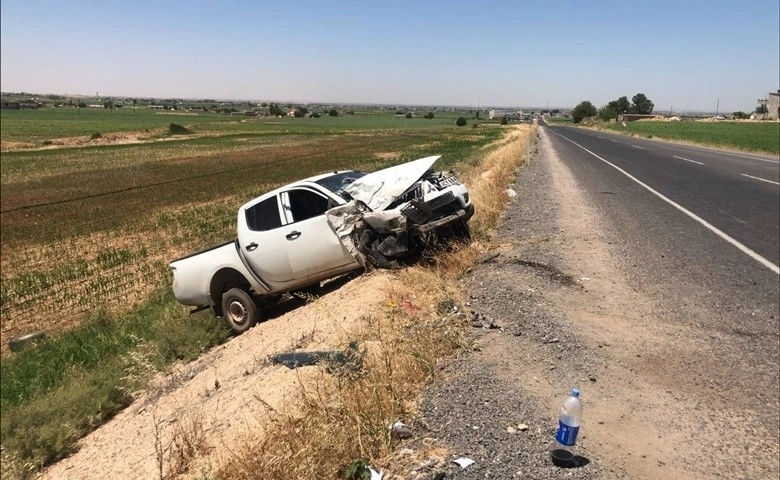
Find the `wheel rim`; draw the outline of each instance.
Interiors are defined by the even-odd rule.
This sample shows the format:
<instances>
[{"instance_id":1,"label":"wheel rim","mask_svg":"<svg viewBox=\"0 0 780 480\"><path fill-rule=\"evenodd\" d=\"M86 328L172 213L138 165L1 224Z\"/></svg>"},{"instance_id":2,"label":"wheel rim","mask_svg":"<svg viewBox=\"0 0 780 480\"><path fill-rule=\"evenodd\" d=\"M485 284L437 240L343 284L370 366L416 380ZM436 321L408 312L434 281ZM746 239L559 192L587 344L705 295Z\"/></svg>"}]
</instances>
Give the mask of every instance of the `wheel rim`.
<instances>
[{"instance_id":1,"label":"wheel rim","mask_svg":"<svg viewBox=\"0 0 780 480\"><path fill-rule=\"evenodd\" d=\"M248 320L248 314L247 310L241 302L237 301L232 301L229 305L227 313L231 322L237 326L241 326L245 324Z\"/></svg>"}]
</instances>

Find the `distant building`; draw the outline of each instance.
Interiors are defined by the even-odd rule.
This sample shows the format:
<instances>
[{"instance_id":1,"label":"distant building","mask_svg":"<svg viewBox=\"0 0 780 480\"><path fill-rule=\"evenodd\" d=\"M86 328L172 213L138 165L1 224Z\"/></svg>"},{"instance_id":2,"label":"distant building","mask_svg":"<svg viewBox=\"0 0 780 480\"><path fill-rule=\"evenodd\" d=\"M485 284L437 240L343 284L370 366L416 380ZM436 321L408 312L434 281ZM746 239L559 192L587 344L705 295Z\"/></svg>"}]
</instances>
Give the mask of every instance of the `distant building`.
<instances>
[{"instance_id":1,"label":"distant building","mask_svg":"<svg viewBox=\"0 0 780 480\"><path fill-rule=\"evenodd\" d=\"M508 120L519 120L523 115L522 111L512 111L506 110L492 109L488 111L488 116L491 121L497 118L507 117Z\"/></svg>"},{"instance_id":2,"label":"distant building","mask_svg":"<svg viewBox=\"0 0 780 480\"><path fill-rule=\"evenodd\" d=\"M774 120L780 119L780 90L776 91L778 92L769 93L767 100L767 113L766 118L776 119Z\"/></svg>"},{"instance_id":3,"label":"distant building","mask_svg":"<svg viewBox=\"0 0 780 480\"><path fill-rule=\"evenodd\" d=\"M629 122L638 120L643 119L648 119L663 118L663 116L652 114L630 114L626 113L618 116L618 121L625 122Z\"/></svg>"}]
</instances>

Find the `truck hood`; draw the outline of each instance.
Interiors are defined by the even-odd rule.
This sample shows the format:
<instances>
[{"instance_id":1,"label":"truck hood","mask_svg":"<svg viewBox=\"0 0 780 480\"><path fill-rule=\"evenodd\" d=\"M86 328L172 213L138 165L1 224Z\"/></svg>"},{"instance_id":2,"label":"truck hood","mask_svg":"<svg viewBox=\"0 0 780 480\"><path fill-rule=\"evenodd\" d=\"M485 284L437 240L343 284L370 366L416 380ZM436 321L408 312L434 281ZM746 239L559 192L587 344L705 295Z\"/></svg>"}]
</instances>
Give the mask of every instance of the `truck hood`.
<instances>
[{"instance_id":1,"label":"truck hood","mask_svg":"<svg viewBox=\"0 0 780 480\"><path fill-rule=\"evenodd\" d=\"M353 199L363 202L373 211L382 211L407 190L425 174L441 156L430 156L374 172L360 178L348 186L345 190Z\"/></svg>"}]
</instances>

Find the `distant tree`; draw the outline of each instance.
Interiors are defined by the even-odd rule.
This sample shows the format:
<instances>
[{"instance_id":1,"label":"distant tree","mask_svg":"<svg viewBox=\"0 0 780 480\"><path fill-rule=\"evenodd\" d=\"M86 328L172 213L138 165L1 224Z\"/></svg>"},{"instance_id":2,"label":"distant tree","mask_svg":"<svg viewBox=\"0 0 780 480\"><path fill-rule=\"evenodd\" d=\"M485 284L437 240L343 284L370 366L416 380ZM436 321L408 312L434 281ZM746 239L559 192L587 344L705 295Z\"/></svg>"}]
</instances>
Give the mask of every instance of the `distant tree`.
<instances>
[{"instance_id":1,"label":"distant tree","mask_svg":"<svg viewBox=\"0 0 780 480\"><path fill-rule=\"evenodd\" d=\"M464 126L467 124L467 120L463 117L461 115L456 121L456 125L459 126Z\"/></svg>"},{"instance_id":2,"label":"distant tree","mask_svg":"<svg viewBox=\"0 0 780 480\"><path fill-rule=\"evenodd\" d=\"M87 104L83 101L81 101L77 103L79 109L80 108L86 108L87 106Z\"/></svg>"},{"instance_id":3,"label":"distant tree","mask_svg":"<svg viewBox=\"0 0 780 480\"><path fill-rule=\"evenodd\" d=\"M629 113L631 109L631 105L626 96L623 96L608 104L614 106L618 114Z\"/></svg>"},{"instance_id":4,"label":"distant tree","mask_svg":"<svg viewBox=\"0 0 780 480\"><path fill-rule=\"evenodd\" d=\"M305 107L297 107L295 110L294 114L296 118L300 118L305 116L308 113L308 109Z\"/></svg>"},{"instance_id":5,"label":"distant tree","mask_svg":"<svg viewBox=\"0 0 780 480\"><path fill-rule=\"evenodd\" d=\"M619 113L616 106L614 100L605 105L600 108L597 113L599 118L602 120L607 121L611 119L615 119L618 117Z\"/></svg>"},{"instance_id":6,"label":"distant tree","mask_svg":"<svg viewBox=\"0 0 780 480\"><path fill-rule=\"evenodd\" d=\"M261 107L265 108L268 107L268 103L266 102L262 102L261 105Z\"/></svg>"},{"instance_id":7,"label":"distant tree","mask_svg":"<svg viewBox=\"0 0 780 480\"><path fill-rule=\"evenodd\" d=\"M277 105L273 103L271 103L269 107L269 113L274 116L279 116L283 115L283 112L281 108Z\"/></svg>"},{"instance_id":8,"label":"distant tree","mask_svg":"<svg viewBox=\"0 0 780 480\"><path fill-rule=\"evenodd\" d=\"M597 109L591 102L586 100L577 105L571 112L571 115L575 123L579 123L585 118L595 116L597 113Z\"/></svg>"},{"instance_id":9,"label":"distant tree","mask_svg":"<svg viewBox=\"0 0 780 480\"><path fill-rule=\"evenodd\" d=\"M429 112L424 115L425 120L426 119L432 119L434 118L434 114L433 112Z\"/></svg>"},{"instance_id":10,"label":"distant tree","mask_svg":"<svg viewBox=\"0 0 780 480\"><path fill-rule=\"evenodd\" d=\"M640 114L652 114L654 107L653 102L648 99L643 93L638 93L632 98L631 113Z\"/></svg>"},{"instance_id":11,"label":"distant tree","mask_svg":"<svg viewBox=\"0 0 780 480\"><path fill-rule=\"evenodd\" d=\"M113 108L113 101L109 100L108 100L104 102L103 105L105 109L109 109Z\"/></svg>"},{"instance_id":12,"label":"distant tree","mask_svg":"<svg viewBox=\"0 0 780 480\"><path fill-rule=\"evenodd\" d=\"M755 113L760 114L764 114L768 113L768 109L766 105L765 104L761 104L756 108Z\"/></svg>"},{"instance_id":13,"label":"distant tree","mask_svg":"<svg viewBox=\"0 0 780 480\"><path fill-rule=\"evenodd\" d=\"M414 116L413 115L412 112L408 112L405 114L405 118L410 119Z\"/></svg>"},{"instance_id":14,"label":"distant tree","mask_svg":"<svg viewBox=\"0 0 780 480\"><path fill-rule=\"evenodd\" d=\"M402 110L397 110L395 113L395 115L401 116L404 115L405 112L401 111Z\"/></svg>"},{"instance_id":15,"label":"distant tree","mask_svg":"<svg viewBox=\"0 0 780 480\"><path fill-rule=\"evenodd\" d=\"M476 110L476 114L475 116L476 120L479 120L480 119L479 115L480 113L479 109Z\"/></svg>"},{"instance_id":16,"label":"distant tree","mask_svg":"<svg viewBox=\"0 0 780 480\"><path fill-rule=\"evenodd\" d=\"M315 118L320 118L320 113L315 111L315 112L312 113L312 117Z\"/></svg>"},{"instance_id":17,"label":"distant tree","mask_svg":"<svg viewBox=\"0 0 780 480\"><path fill-rule=\"evenodd\" d=\"M332 117L336 117L338 116L338 112L335 108L331 108L328 113L328 115Z\"/></svg>"},{"instance_id":18,"label":"distant tree","mask_svg":"<svg viewBox=\"0 0 780 480\"><path fill-rule=\"evenodd\" d=\"M503 115L500 122L501 125L507 125L508 123L508 119L507 115Z\"/></svg>"},{"instance_id":19,"label":"distant tree","mask_svg":"<svg viewBox=\"0 0 780 480\"><path fill-rule=\"evenodd\" d=\"M746 113L741 111L736 111L738 112L733 112L732 116L736 119L749 119L750 115Z\"/></svg>"}]
</instances>

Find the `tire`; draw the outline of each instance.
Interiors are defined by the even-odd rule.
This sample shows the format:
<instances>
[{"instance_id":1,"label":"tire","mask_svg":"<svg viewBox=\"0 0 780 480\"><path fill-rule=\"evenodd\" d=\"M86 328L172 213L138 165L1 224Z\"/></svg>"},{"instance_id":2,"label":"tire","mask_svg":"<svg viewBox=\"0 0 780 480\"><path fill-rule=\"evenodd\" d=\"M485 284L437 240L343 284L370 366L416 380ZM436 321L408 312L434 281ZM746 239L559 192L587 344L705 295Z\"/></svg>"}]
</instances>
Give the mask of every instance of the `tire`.
<instances>
[{"instance_id":1,"label":"tire","mask_svg":"<svg viewBox=\"0 0 780 480\"><path fill-rule=\"evenodd\" d=\"M239 288L232 288L223 294L222 301L222 310L225 320L228 325L235 333L239 334L243 333L253 327L259 321L259 309L251 294L246 291Z\"/></svg>"}]
</instances>

